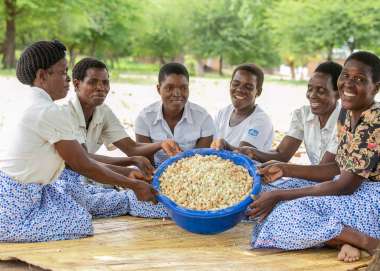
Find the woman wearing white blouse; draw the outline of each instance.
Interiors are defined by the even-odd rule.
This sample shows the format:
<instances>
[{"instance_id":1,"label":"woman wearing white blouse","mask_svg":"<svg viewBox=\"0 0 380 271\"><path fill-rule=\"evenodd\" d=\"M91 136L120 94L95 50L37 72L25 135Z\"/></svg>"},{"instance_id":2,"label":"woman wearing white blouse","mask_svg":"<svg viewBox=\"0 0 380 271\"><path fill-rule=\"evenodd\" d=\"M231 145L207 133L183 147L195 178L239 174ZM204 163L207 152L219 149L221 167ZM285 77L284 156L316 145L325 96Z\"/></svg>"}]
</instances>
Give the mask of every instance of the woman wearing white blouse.
<instances>
[{"instance_id":1,"label":"woman wearing white blouse","mask_svg":"<svg viewBox=\"0 0 380 271\"><path fill-rule=\"evenodd\" d=\"M91 220L91 216L112 216L128 214L151 217L168 216L163 206L140 201L154 201L156 192L150 184L142 180L131 178L137 176L133 171L113 166L106 166L88 157L86 152L76 140L76 134L68 116L53 102L65 97L69 89L70 78L67 74L67 64L65 58L66 47L58 41L40 41L31 45L23 52L17 65L17 76L20 82L32 86L27 107L15 109L20 111L3 130L8 143L0 148L0 242L32 242L80 238L91 235L93 231ZM93 194L81 183L80 174L103 183L131 189L120 192L111 190ZM65 163L73 170L65 169Z\"/></svg>"}]
</instances>

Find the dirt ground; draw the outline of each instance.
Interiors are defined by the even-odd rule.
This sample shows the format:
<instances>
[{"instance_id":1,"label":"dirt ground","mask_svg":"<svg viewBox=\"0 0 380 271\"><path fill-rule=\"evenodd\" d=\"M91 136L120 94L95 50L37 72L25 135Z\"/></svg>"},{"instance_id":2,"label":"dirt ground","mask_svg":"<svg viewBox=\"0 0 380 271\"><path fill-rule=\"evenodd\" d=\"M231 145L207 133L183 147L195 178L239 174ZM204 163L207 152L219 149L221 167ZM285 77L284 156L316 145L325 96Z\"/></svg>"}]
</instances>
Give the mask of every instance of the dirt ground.
<instances>
[{"instance_id":1,"label":"dirt ground","mask_svg":"<svg viewBox=\"0 0 380 271\"><path fill-rule=\"evenodd\" d=\"M155 83L155 77L143 76L137 77L133 74L133 82L141 82L140 84L134 83L111 83L111 90L107 98L106 102L120 119L131 137L134 137L134 121L141 109L159 99L156 89ZM276 137L275 144L277 144L287 130L293 110L307 103L305 95L306 86L277 82L264 82L263 94L257 99L257 103L266 111L271 118L276 131ZM206 108L211 115L215 116L217 111L230 103L229 90L229 79L223 79L192 78L190 82L190 101L197 103ZM1 87L0 96L0 128L8 112L11 112L13 108L17 107L19 102L24 100L26 91L28 91L28 87L19 83L15 77L0 77L0 83ZM69 97L75 94L72 88L67 96ZM118 152L109 154L118 156ZM107 150L101 149L100 152L104 153Z\"/></svg>"}]
</instances>

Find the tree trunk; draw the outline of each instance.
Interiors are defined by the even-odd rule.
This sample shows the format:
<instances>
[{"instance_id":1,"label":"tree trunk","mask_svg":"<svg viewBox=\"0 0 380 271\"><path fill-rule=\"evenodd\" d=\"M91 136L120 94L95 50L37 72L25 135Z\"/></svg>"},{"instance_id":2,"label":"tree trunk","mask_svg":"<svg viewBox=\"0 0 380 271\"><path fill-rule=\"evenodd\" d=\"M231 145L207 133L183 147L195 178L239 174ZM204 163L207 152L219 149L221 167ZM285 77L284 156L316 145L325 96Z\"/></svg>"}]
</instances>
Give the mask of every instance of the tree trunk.
<instances>
[{"instance_id":1,"label":"tree trunk","mask_svg":"<svg viewBox=\"0 0 380 271\"><path fill-rule=\"evenodd\" d=\"M6 28L5 37L2 50L3 56L3 68L14 68L16 63L15 58L15 54L16 40L15 42L16 34L16 26L15 22L16 18L16 0L4 0L5 11L6 21Z\"/></svg>"},{"instance_id":2,"label":"tree trunk","mask_svg":"<svg viewBox=\"0 0 380 271\"><path fill-rule=\"evenodd\" d=\"M71 46L69 49L69 58L70 56L69 62L69 66L72 68L75 64L75 60L76 56L74 46Z\"/></svg>"},{"instance_id":3,"label":"tree trunk","mask_svg":"<svg viewBox=\"0 0 380 271\"><path fill-rule=\"evenodd\" d=\"M295 64L295 62L293 61L289 61L288 65L289 65L291 72L291 79L294 80L296 79Z\"/></svg>"},{"instance_id":4,"label":"tree trunk","mask_svg":"<svg viewBox=\"0 0 380 271\"><path fill-rule=\"evenodd\" d=\"M333 50L334 44L330 44L328 47L328 52L327 59L328 61L332 61Z\"/></svg>"},{"instance_id":5,"label":"tree trunk","mask_svg":"<svg viewBox=\"0 0 380 271\"><path fill-rule=\"evenodd\" d=\"M196 58L196 75L199 76L203 76L205 72L204 65L204 64L201 58Z\"/></svg>"},{"instance_id":6,"label":"tree trunk","mask_svg":"<svg viewBox=\"0 0 380 271\"><path fill-rule=\"evenodd\" d=\"M222 54L219 58L219 75L222 76L223 76L223 58Z\"/></svg>"},{"instance_id":7,"label":"tree trunk","mask_svg":"<svg viewBox=\"0 0 380 271\"><path fill-rule=\"evenodd\" d=\"M164 58L164 56L160 55L159 58L160 66L164 65L165 63L166 65L166 62Z\"/></svg>"}]
</instances>

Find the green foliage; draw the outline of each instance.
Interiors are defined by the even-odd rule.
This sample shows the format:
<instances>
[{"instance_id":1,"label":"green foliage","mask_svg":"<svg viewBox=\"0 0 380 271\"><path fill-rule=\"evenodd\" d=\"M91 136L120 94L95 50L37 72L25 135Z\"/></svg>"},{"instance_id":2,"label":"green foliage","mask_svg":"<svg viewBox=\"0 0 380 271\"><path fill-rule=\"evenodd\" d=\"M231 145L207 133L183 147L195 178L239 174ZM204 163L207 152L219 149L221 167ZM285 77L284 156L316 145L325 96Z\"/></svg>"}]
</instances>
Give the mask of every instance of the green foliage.
<instances>
[{"instance_id":1,"label":"green foliage","mask_svg":"<svg viewBox=\"0 0 380 271\"><path fill-rule=\"evenodd\" d=\"M211 0L198 5L197 9L193 11L193 22L191 32L190 51L199 57L217 57L221 56L228 60L229 63L234 64L245 62L253 62L267 66L271 66L278 63L277 54L273 47L267 27L263 23L265 10L269 8L269 1L217 0Z\"/></svg>"},{"instance_id":2,"label":"green foliage","mask_svg":"<svg viewBox=\"0 0 380 271\"><path fill-rule=\"evenodd\" d=\"M244 62L253 62L265 67L273 67L282 61L292 66L303 65L313 58L326 58L330 56L333 48L347 46L352 50L357 48L370 50L380 53L380 1L366 0L311 0L305 1L283 0L109 0L66 0L62 1L42 0L17 0L16 31L16 47L19 51L34 41L43 39L50 40L55 38L63 41L68 48L72 62L80 55L99 57L116 69L123 69L126 57L134 57L140 60L157 60L161 63L174 60L185 61L189 66L191 71L195 72L199 60L207 58L222 58L224 62L234 65ZM0 46L5 39L5 10L4 1L0 1Z\"/></svg>"},{"instance_id":3,"label":"green foliage","mask_svg":"<svg viewBox=\"0 0 380 271\"><path fill-rule=\"evenodd\" d=\"M360 0L337 0L333 1L327 0L313 0L305 1L279 0L269 13L267 21L271 28L273 35L273 39L281 55L286 62L296 61L299 64L303 64L310 58L320 55L327 57L331 56L333 48L340 48L347 45L352 50L360 47L364 49L379 40L379 22L378 14L380 6L380 1Z\"/></svg>"}]
</instances>

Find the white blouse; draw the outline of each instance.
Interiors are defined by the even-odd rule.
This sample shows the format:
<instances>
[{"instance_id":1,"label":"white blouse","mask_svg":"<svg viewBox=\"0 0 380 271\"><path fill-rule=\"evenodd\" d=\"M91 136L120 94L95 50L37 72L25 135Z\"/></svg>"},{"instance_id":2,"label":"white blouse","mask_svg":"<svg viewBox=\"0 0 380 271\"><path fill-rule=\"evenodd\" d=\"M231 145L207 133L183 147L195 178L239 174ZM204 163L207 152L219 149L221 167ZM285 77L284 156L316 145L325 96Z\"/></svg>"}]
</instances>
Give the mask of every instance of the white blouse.
<instances>
[{"instance_id":1,"label":"white blouse","mask_svg":"<svg viewBox=\"0 0 380 271\"><path fill-rule=\"evenodd\" d=\"M108 148L109 148L111 144L129 136L118 119L109 107L105 103L96 107L87 130L83 110L77 95L76 95L63 107L70 114L75 130L78 135L79 141L81 144L85 143L88 153L96 153L103 144Z\"/></svg>"},{"instance_id":2,"label":"white blouse","mask_svg":"<svg viewBox=\"0 0 380 271\"><path fill-rule=\"evenodd\" d=\"M338 102L334 111L333 111L324 127L321 128L318 116L313 114L309 105L302 106L301 108L297 109L293 112L289 130L287 135L302 141L304 142L307 154L312 165L319 164L323 157L326 151L336 154L338 144L336 132L337 121L341 107Z\"/></svg>"},{"instance_id":3,"label":"white blouse","mask_svg":"<svg viewBox=\"0 0 380 271\"><path fill-rule=\"evenodd\" d=\"M33 183L46 184L51 182L57 178L64 168L64 161L59 155L54 147L54 143L64 140L75 140L76 138L70 118L65 111L58 107L44 90L36 87L32 87L28 96L26 105L15 109L10 112L11 116L3 128L0 138L2 143L0 147L0 169L11 177L17 181L24 183Z\"/></svg>"}]
</instances>

